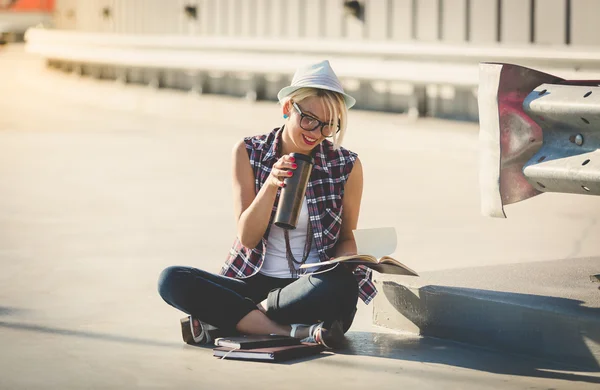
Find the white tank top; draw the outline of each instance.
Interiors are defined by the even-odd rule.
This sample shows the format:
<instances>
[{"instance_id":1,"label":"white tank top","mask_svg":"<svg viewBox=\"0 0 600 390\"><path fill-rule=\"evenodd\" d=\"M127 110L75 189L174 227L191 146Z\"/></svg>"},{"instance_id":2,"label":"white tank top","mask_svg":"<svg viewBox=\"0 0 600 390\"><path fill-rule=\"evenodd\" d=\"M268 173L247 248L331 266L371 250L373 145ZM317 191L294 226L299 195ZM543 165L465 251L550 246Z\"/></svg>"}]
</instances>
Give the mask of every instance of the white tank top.
<instances>
[{"instance_id":1,"label":"white tank top","mask_svg":"<svg viewBox=\"0 0 600 390\"><path fill-rule=\"evenodd\" d=\"M267 242L266 254L260 272L267 276L279 278L291 278L292 276L289 270L286 254L286 245L284 235L284 229L278 227L272 224ZM301 209L298 222L296 229L289 231L290 245L294 257L297 261L301 261L303 257L309 219L306 197L305 196ZM320 261L314 240L313 238L311 248L306 263L316 263ZM295 268L298 269L299 265L294 263Z\"/></svg>"}]
</instances>

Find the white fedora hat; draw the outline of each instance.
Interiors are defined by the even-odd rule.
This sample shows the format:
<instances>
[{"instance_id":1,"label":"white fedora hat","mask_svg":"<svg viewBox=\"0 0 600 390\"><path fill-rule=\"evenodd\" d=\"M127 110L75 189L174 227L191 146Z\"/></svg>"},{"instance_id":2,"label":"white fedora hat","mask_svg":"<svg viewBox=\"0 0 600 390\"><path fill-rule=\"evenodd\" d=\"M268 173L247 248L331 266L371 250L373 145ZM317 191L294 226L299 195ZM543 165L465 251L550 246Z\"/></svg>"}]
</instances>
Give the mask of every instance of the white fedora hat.
<instances>
[{"instance_id":1,"label":"white fedora hat","mask_svg":"<svg viewBox=\"0 0 600 390\"><path fill-rule=\"evenodd\" d=\"M279 92L277 96L280 101L295 91L301 88L314 88L323 89L339 93L344 97L345 103L348 109L352 107L357 102L353 97L345 93L340 81L333 70L328 60L313 64L303 66L297 69L293 77L291 85L283 88Z\"/></svg>"}]
</instances>

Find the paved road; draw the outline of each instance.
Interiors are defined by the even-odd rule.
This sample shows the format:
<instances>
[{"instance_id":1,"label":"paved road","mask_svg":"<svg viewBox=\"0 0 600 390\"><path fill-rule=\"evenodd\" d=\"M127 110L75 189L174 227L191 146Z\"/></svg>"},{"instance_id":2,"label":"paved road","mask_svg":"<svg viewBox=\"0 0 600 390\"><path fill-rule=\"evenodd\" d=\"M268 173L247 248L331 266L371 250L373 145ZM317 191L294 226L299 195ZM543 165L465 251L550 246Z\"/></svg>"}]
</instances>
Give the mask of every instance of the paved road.
<instances>
[{"instance_id":1,"label":"paved road","mask_svg":"<svg viewBox=\"0 0 600 390\"><path fill-rule=\"evenodd\" d=\"M208 349L183 346L178 331L179 313L162 302L156 293L156 278L161 269L172 264L186 264L217 271L226 254L234 231L229 179L231 146L243 135L267 131L280 123L277 105L270 103L248 104L228 97L200 96L96 82L44 70L41 61L23 54L19 48L0 51L0 310L0 389L74 388L173 388L177 386L208 388L332 387L357 388L459 388L463 389L594 388L600 383L599 374L569 371L546 362L499 354L445 342L392 333L372 326L370 308L360 304L358 317L349 334L349 349L300 363L274 365L217 361ZM367 179L360 227L392 225L399 229L399 257L419 271L598 255L600 198L548 195L509 208L509 220L490 220L478 216L476 125L427 120L414 123L396 115L354 111L346 145L361 154Z\"/></svg>"}]
</instances>

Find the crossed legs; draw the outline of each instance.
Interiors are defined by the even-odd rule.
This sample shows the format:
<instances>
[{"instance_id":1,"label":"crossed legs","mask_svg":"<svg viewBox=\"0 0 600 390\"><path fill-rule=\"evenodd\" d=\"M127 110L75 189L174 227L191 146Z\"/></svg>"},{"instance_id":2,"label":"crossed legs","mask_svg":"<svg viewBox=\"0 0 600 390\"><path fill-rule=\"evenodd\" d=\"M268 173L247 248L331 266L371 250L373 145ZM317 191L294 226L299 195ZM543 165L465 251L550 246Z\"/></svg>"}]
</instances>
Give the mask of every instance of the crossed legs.
<instances>
[{"instance_id":1,"label":"crossed legs","mask_svg":"<svg viewBox=\"0 0 600 390\"><path fill-rule=\"evenodd\" d=\"M324 321L326 329L334 320L342 321L344 333L350 327L355 312L358 295L357 283L352 273L343 267L339 266L317 275L304 276L298 279L285 279L273 278L258 274L245 279L230 278L193 268L176 266L165 269L160 276L158 286L159 294L170 305L202 321L227 331L234 331L246 334L268 334L289 335L291 330L290 323L311 324ZM297 337L308 337L308 328L298 330ZM266 299L266 307L264 312L258 309L257 304Z\"/></svg>"}]
</instances>

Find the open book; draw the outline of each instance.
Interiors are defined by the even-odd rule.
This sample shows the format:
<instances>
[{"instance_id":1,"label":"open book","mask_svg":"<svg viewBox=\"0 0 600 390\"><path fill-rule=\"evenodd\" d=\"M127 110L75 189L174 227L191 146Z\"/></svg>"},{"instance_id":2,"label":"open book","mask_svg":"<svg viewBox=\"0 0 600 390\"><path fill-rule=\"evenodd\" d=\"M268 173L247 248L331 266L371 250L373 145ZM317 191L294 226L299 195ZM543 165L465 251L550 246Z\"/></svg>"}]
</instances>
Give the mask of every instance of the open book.
<instances>
[{"instance_id":1,"label":"open book","mask_svg":"<svg viewBox=\"0 0 600 390\"><path fill-rule=\"evenodd\" d=\"M357 245L358 255L345 256L334 258L324 262L305 264L299 267L303 269L318 267L344 262L353 264L362 265L381 273L402 275L419 276L415 271L391 257L389 255L395 251L397 243L396 229L392 228L382 228L354 230L354 235Z\"/></svg>"}]
</instances>

